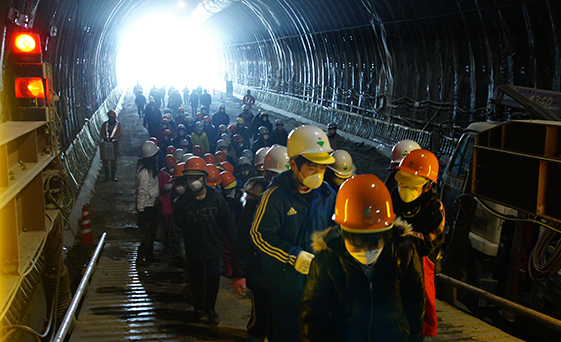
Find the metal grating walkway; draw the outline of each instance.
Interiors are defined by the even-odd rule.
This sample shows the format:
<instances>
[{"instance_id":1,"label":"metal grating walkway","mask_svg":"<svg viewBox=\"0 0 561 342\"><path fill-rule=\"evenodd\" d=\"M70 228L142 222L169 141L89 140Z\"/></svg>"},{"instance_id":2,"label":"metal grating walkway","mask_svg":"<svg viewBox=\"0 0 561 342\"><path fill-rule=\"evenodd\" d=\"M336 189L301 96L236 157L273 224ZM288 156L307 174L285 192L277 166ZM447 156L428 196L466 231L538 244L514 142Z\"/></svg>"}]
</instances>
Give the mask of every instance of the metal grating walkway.
<instances>
[{"instance_id":1,"label":"metal grating walkway","mask_svg":"<svg viewBox=\"0 0 561 342\"><path fill-rule=\"evenodd\" d=\"M202 323L193 323L191 304L186 303L180 293L185 284L182 270L168 266L170 261L163 257L160 263L155 263L148 266L136 265L136 250L138 243L112 241L107 243L98 264L70 338L70 342L105 341L245 341L245 327L250 311L250 300L240 300L233 292L228 290L229 282L226 278L221 279L221 288L217 304L217 309L221 317L221 324L217 327L209 327ZM236 310L230 310L224 305L226 301L235 301ZM235 315L241 316L236 320Z\"/></svg>"},{"instance_id":2,"label":"metal grating walkway","mask_svg":"<svg viewBox=\"0 0 561 342\"><path fill-rule=\"evenodd\" d=\"M230 288L229 280L222 278L217 307L221 316L221 324L213 329L201 323L193 323L192 307L184 301L181 292L185 285L183 270L167 266L169 262L164 254L161 262L147 266L135 265L137 243L112 241L107 243L92 280L70 339L71 342L104 341L245 341L245 327L250 311L250 302L246 299L239 300ZM434 338L426 338L425 341L521 341L500 330L445 303L437 301L439 324L438 336Z\"/></svg>"}]
</instances>

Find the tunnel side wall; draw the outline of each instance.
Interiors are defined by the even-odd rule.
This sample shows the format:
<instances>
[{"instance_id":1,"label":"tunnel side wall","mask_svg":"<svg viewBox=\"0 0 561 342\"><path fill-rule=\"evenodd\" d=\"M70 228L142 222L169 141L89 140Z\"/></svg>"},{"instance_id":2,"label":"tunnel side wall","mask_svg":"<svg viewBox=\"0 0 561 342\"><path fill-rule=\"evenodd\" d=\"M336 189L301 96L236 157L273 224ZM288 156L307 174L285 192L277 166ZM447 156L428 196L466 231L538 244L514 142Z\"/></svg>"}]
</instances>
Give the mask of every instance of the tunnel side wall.
<instances>
[{"instance_id":1,"label":"tunnel side wall","mask_svg":"<svg viewBox=\"0 0 561 342\"><path fill-rule=\"evenodd\" d=\"M353 112L369 117L385 116L398 123L417 128L436 129L439 123L449 120L462 121L484 120L488 118L495 89L502 84L511 84L555 91L559 91L561 82L561 59L559 39L561 3L553 0L533 1L507 0L499 4L472 0L444 1L319 1L304 0L295 2L275 1L244 1L210 18L207 25L219 32L222 38L223 70L234 83L300 99L322 106Z\"/></svg>"}]
</instances>

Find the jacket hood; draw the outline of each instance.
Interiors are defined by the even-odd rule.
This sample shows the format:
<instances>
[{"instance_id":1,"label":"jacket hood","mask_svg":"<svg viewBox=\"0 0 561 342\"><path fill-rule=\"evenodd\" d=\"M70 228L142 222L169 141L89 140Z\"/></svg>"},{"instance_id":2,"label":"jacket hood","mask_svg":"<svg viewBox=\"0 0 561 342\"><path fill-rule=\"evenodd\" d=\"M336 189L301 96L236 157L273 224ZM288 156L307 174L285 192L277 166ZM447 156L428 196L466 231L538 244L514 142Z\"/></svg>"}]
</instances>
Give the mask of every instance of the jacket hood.
<instances>
[{"instance_id":1,"label":"jacket hood","mask_svg":"<svg viewBox=\"0 0 561 342\"><path fill-rule=\"evenodd\" d=\"M329 248L328 243L329 240L339 237L341 234L339 226L334 226L326 229L322 231L315 232L311 237L312 241L311 245L313 250L316 254L321 251ZM394 220L394 225L392 229L396 235L403 236L407 235L413 231L413 226L403 219L399 217Z\"/></svg>"}]
</instances>

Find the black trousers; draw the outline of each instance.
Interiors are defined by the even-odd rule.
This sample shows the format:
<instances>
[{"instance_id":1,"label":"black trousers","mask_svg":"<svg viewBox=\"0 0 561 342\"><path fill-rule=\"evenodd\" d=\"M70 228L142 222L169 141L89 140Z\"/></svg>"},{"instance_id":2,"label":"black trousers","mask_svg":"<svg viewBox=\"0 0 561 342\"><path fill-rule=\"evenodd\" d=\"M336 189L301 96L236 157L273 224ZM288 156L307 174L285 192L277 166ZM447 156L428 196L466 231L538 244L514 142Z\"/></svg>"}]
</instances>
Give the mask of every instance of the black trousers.
<instances>
[{"instance_id":1,"label":"black trousers","mask_svg":"<svg viewBox=\"0 0 561 342\"><path fill-rule=\"evenodd\" d=\"M195 311L203 311L207 313L214 312L215 310L215 305L218 293L221 270L221 258L207 259L195 259L189 258L187 261L187 271L192 293L194 300L194 307Z\"/></svg>"},{"instance_id":2,"label":"black trousers","mask_svg":"<svg viewBox=\"0 0 561 342\"><path fill-rule=\"evenodd\" d=\"M146 207L143 212L139 213L138 222L138 226L144 231L144 235L140 244L148 246L152 251L157 232L157 228L159 217L159 208L160 208L157 204L156 206Z\"/></svg>"},{"instance_id":3,"label":"black trousers","mask_svg":"<svg viewBox=\"0 0 561 342\"><path fill-rule=\"evenodd\" d=\"M271 315L268 304L267 297L266 288L264 284L264 280L259 281L258 279L247 279L247 287L252 290L252 314L247 325L247 329L249 334L254 337L261 338L270 337L271 335L270 331L271 325Z\"/></svg>"}]
</instances>

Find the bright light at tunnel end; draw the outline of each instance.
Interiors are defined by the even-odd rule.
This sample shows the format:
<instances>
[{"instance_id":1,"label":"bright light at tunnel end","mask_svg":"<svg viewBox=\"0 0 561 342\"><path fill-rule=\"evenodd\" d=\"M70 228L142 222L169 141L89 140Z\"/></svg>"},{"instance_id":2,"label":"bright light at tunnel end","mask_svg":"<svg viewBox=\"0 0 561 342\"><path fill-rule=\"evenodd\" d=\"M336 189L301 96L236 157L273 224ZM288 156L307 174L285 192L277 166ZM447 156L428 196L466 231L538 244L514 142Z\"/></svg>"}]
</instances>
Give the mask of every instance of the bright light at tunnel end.
<instances>
[{"instance_id":1,"label":"bright light at tunnel end","mask_svg":"<svg viewBox=\"0 0 561 342\"><path fill-rule=\"evenodd\" d=\"M190 16L179 19L174 15L166 14L151 14L133 21L129 29L122 37L118 52L116 66L119 83L126 88L132 87L138 80L146 92L154 85L160 87L164 85L168 88L173 85L177 89L181 89L186 85L191 90L199 85L204 88L211 89L221 85L220 68L217 52L212 35L202 30ZM178 1L178 6L185 5L182 1Z\"/></svg>"}]
</instances>

